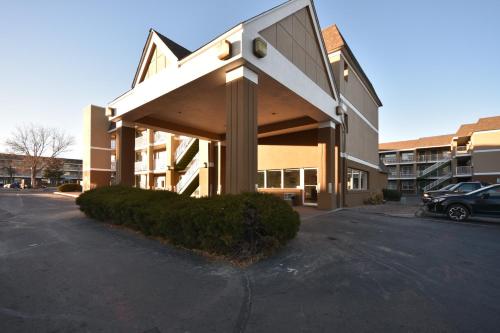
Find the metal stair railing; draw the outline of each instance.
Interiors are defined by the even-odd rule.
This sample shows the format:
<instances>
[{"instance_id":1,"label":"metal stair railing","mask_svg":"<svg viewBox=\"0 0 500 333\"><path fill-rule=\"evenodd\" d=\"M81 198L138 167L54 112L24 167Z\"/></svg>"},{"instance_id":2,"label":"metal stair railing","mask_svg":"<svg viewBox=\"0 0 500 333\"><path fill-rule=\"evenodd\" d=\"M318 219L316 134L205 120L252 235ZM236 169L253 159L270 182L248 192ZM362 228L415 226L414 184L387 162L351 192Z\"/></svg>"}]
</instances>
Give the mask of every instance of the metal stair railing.
<instances>
[{"instance_id":1,"label":"metal stair railing","mask_svg":"<svg viewBox=\"0 0 500 333\"><path fill-rule=\"evenodd\" d=\"M449 173L445 175L432 182L427 185L423 187L423 192L428 191L436 187L441 184L445 181L450 179L453 176L451 175L453 174Z\"/></svg>"},{"instance_id":2,"label":"metal stair railing","mask_svg":"<svg viewBox=\"0 0 500 333\"><path fill-rule=\"evenodd\" d=\"M424 177L434 171L446 165L451 162L451 159L449 158L445 158L447 159L438 162L423 170L419 171L419 177Z\"/></svg>"},{"instance_id":3,"label":"metal stair railing","mask_svg":"<svg viewBox=\"0 0 500 333\"><path fill-rule=\"evenodd\" d=\"M176 162L178 162L188 150L191 145L196 139L197 138L187 137L182 137L180 145L177 148L175 154L175 158Z\"/></svg>"},{"instance_id":4,"label":"metal stair railing","mask_svg":"<svg viewBox=\"0 0 500 333\"><path fill-rule=\"evenodd\" d=\"M180 180L179 181L176 186L177 192L178 193L183 193L191 182L195 177L198 173L200 168L199 153L197 153L190 164L185 174L181 176Z\"/></svg>"}]
</instances>

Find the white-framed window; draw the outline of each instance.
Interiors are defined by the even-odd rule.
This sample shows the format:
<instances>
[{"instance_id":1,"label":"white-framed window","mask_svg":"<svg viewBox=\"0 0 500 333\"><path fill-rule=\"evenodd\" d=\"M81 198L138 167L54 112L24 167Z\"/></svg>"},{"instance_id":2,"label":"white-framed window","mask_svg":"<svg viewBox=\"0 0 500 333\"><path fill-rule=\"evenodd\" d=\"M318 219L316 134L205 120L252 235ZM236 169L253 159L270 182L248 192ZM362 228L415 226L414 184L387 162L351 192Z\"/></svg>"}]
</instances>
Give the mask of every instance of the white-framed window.
<instances>
[{"instance_id":1,"label":"white-framed window","mask_svg":"<svg viewBox=\"0 0 500 333\"><path fill-rule=\"evenodd\" d=\"M258 171L257 182L258 189L259 188L264 188L266 187L265 180L265 171Z\"/></svg>"},{"instance_id":2,"label":"white-framed window","mask_svg":"<svg viewBox=\"0 0 500 333\"><path fill-rule=\"evenodd\" d=\"M266 173L266 187L269 188L282 188L282 170L267 170Z\"/></svg>"},{"instance_id":3,"label":"white-framed window","mask_svg":"<svg viewBox=\"0 0 500 333\"><path fill-rule=\"evenodd\" d=\"M298 188L301 186L300 169L284 169L283 174L283 187L286 188Z\"/></svg>"},{"instance_id":4,"label":"white-framed window","mask_svg":"<svg viewBox=\"0 0 500 333\"><path fill-rule=\"evenodd\" d=\"M365 171L355 169L351 168L348 168L347 185L347 189L350 190L356 191L357 190L367 190L368 188L368 173Z\"/></svg>"}]
</instances>

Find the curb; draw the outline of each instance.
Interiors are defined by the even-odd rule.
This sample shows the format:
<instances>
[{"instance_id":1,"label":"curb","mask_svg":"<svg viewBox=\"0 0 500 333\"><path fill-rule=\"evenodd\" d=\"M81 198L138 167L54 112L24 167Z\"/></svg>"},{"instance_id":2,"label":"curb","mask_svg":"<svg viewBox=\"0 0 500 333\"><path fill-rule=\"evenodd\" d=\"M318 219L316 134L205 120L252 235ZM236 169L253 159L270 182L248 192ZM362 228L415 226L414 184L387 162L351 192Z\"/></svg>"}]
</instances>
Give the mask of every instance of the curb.
<instances>
[{"instance_id":1,"label":"curb","mask_svg":"<svg viewBox=\"0 0 500 333\"><path fill-rule=\"evenodd\" d=\"M61 192L55 191L57 192L53 192L53 194L63 196L75 198L78 198L81 193L76 193L72 192L74 193L68 192Z\"/></svg>"}]
</instances>

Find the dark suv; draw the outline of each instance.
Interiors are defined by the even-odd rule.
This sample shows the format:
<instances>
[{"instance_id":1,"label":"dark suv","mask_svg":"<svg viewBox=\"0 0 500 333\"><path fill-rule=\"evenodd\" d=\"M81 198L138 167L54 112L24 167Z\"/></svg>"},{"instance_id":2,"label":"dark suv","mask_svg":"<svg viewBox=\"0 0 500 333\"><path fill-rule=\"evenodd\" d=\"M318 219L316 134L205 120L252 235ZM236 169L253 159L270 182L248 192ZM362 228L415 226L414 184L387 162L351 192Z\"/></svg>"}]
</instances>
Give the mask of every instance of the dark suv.
<instances>
[{"instance_id":1,"label":"dark suv","mask_svg":"<svg viewBox=\"0 0 500 333\"><path fill-rule=\"evenodd\" d=\"M460 183L448 185L438 190L424 192L422 198L422 202L426 203L430 202L433 198L447 194L461 194L471 192L476 190L484 186L479 182L460 182Z\"/></svg>"},{"instance_id":2,"label":"dark suv","mask_svg":"<svg viewBox=\"0 0 500 333\"><path fill-rule=\"evenodd\" d=\"M481 188L463 195L445 195L433 198L426 206L430 212L441 213L445 214L451 219L457 221L464 221L470 216L481 216L500 217L500 184L496 184Z\"/></svg>"}]
</instances>

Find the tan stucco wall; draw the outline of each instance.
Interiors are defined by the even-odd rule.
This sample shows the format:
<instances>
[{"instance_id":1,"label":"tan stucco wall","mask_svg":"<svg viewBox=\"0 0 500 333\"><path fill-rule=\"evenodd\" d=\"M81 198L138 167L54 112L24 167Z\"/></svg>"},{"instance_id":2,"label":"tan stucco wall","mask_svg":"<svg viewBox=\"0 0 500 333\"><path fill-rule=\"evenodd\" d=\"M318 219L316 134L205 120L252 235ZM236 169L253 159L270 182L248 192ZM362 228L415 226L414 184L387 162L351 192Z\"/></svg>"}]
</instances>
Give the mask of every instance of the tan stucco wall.
<instances>
[{"instance_id":1,"label":"tan stucco wall","mask_svg":"<svg viewBox=\"0 0 500 333\"><path fill-rule=\"evenodd\" d=\"M471 139L471 143L474 150L483 149L500 149L500 130L496 131L476 132L472 134Z\"/></svg>"}]
</instances>

